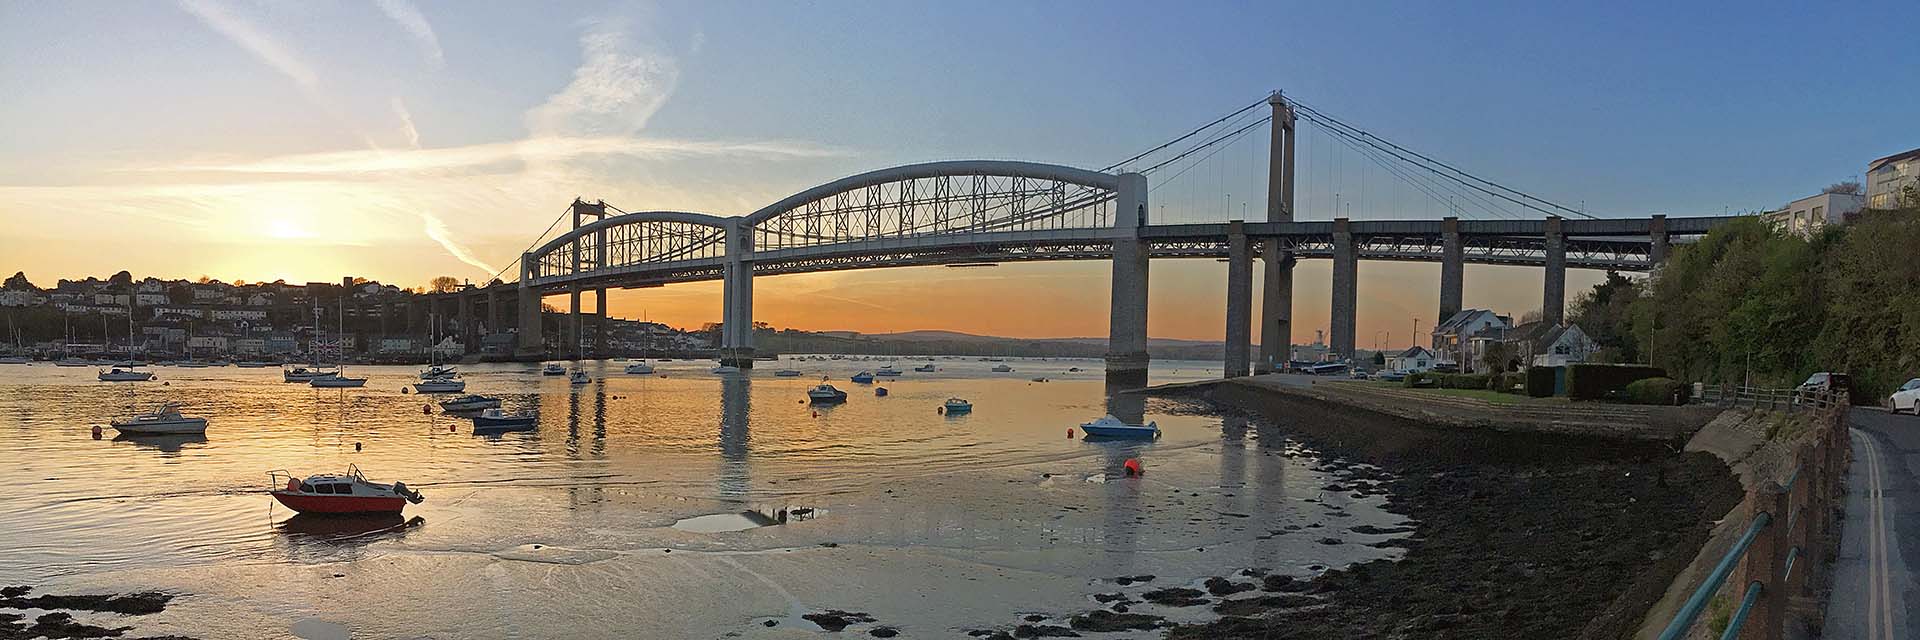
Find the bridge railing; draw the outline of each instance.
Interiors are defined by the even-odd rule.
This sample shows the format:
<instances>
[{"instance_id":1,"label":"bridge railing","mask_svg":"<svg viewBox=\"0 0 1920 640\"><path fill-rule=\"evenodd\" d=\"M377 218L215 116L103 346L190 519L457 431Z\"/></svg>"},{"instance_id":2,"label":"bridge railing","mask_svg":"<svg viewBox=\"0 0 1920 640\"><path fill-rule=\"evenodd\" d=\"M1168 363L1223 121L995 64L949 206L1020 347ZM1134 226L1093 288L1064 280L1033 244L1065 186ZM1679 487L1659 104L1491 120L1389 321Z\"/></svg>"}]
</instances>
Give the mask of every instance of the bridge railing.
<instances>
[{"instance_id":1,"label":"bridge railing","mask_svg":"<svg viewBox=\"0 0 1920 640\"><path fill-rule=\"evenodd\" d=\"M1850 452L1846 424L1847 397L1843 394L1740 387L1729 387L1726 400L1743 406L1811 410L1813 431L1792 447L1792 455L1780 468L1791 469L1783 484L1764 480L1750 489L1743 503L1749 519L1739 536L1659 636L1661 640L1677 640L1705 635L1691 633L1703 612L1734 575L1736 605L1717 636L1722 639L1775 640L1784 637L1784 615L1790 599L1809 596L1814 571L1825 564L1826 542L1834 532L1835 509L1841 499Z\"/></svg>"}]
</instances>

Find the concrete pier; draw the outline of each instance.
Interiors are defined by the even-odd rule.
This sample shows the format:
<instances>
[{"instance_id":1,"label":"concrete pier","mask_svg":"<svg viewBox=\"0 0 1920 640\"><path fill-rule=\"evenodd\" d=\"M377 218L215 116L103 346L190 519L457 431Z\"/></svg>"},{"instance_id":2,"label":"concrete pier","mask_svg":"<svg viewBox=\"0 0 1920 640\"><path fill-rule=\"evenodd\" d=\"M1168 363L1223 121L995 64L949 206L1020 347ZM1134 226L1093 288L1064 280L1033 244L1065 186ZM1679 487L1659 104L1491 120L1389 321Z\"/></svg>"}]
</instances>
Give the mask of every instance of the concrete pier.
<instances>
[{"instance_id":1,"label":"concrete pier","mask_svg":"<svg viewBox=\"0 0 1920 640\"><path fill-rule=\"evenodd\" d=\"M723 268L723 315L720 357L720 364L752 369L754 354L752 308L752 296L751 227L744 223L736 223L726 229L727 258Z\"/></svg>"},{"instance_id":2,"label":"concrete pier","mask_svg":"<svg viewBox=\"0 0 1920 640\"><path fill-rule=\"evenodd\" d=\"M565 342L558 351L575 359L580 358L581 346L583 305L582 300L582 289L576 285L569 288L569 303L568 316L565 333Z\"/></svg>"},{"instance_id":3,"label":"concrete pier","mask_svg":"<svg viewBox=\"0 0 1920 640\"><path fill-rule=\"evenodd\" d=\"M1116 199L1111 290L1109 346L1105 359L1107 381L1123 385L1145 386L1150 359L1147 348L1149 253L1138 232L1147 220L1147 182L1143 174L1128 173L1119 176L1120 184Z\"/></svg>"},{"instance_id":4,"label":"concrete pier","mask_svg":"<svg viewBox=\"0 0 1920 640\"><path fill-rule=\"evenodd\" d=\"M528 284L533 272L532 266L533 258L532 253L525 253L520 260L521 271L516 292L517 298L517 332L514 356L518 359L540 358L544 351L541 299L538 289Z\"/></svg>"},{"instance_id":5,"label":"concrete pier","mask_svg":"<svg viewBox=\"0 0 1920 640\"><path fill-rule=\"evenodd\" d=\"M1353 357L1355 348L1357 301L1357 272L1358 256L1348 218L1336 218L1334 222L1333 239L1333 258L1329 349L1337 357L1343 359Z\"/></svg>"},{"instance_id":6,"label":"concrete pier","mask_svg":"<svg viewBox=\"0 0 1920 640\"><path fill-rule=\"evenodd\" d=\"M1290 356L1292 295L1294 256L1282 250L1277 239L1267 239L1260 248L1264 272L1259 355L1254 366L1256 373L1268 373L1283 369ZM1289 222L1293 221L1296 123L1294 112L1277 90L1269 96L1268 103L1273 113L1269 153L1267 222Z\"/></svg>"},{"instance_id":7,"label":"concrete pier","mask_svg":"<svg viewBox=\"0 0 1920 640\"><path fill-rule=\"evenodd\" d=\"M607 353L608 343L608 321L606 287L595 288L595 296L596 308L594 318L594 329L593 352L596 356L603 357Z\"/></svg>"},{"instance_id":8,"label":"concrete pier","mask_svg":"<svg viewBox=\"0 0 1920 640\"><path fill-rule=\"evenodd\" d=\"M1443 219L1442 241L1443 245L1440 281L1440 289L1438 313L1434 320L1433 327L1445 321L1462 308L1464 265L1464 248L1459 229L1459 218L1450 216Z\"/></svg>"},{"instance_id":9,"label":"concrete pier","mask_svg":"<svg viewBox=\"0 0 1920 640\"><path fill-rule=\"evenodd\" d=\"M1670 244L1670 238L1667 229L1667 222L1665 214L1657 214L1652 216L1650 237L1649 260L1650 265L1657 265L1663 262L1669 254Z\"/></svg>"},{"instance_id":10,"label":"concrete pier","mask_svg":"<svg viewBox=\"0 0 1920 640\"><path fill-rule=\"evenodd\" d=\"M1230 223L1225 332L1225 377L1240 377L1248 374L1251 329L1252 267L1244 221L1235 220Z\"/></svg>"},{"instance_id":11,"label":"concrete pier","mask_svg":"<svg viewBox=\"0 0 1920 640\"><path fill-rule=\"evenodd\" d=\"M1562 219L1556 215L1547 218L1544 236L1545 260L1542 312L1542 320L1554 324L1560 324L1564 318L1564 306L1566 267L1566 253L1565 240L1562 230Z\"/></svg>"}]
</instances>

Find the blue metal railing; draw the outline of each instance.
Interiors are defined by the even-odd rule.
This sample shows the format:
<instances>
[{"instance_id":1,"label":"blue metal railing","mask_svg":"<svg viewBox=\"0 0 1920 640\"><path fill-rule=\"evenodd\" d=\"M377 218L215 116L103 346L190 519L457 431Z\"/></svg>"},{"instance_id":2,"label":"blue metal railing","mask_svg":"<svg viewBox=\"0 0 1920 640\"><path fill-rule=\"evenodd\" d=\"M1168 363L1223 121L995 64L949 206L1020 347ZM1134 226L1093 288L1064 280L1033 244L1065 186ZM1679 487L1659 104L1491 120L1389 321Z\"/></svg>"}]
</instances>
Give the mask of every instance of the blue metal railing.
<instances>
[{"instance_id":1,"label":"blue metal railing","mask_svg":"<svg viewBox=\"0 0 1920 640\"><path fill-rule=\"evenodd\" d=\"M1753 581L1749 585L1741 604L1731 617L1728 626L1720 636L1721 640L1732 640L1738 637L1746 619L1760 596L1764 587L1759 581Z\"/></svg>"},{"instance_id":2,"label":"blue metal railing","mask_svg":"<svg viewBox=\"0 0 1920 640\"><path fill-rule=\"evenodd\" d=\"M1761 532L1772 522L1772 515L1766 511L1757 514L1745 533L1737 540L1711 572L1703 583L1686 602L1660 636L1660 640L1678 640L1683 637L1733 570L1735 566Z\"/></svg>"}]
</instances>

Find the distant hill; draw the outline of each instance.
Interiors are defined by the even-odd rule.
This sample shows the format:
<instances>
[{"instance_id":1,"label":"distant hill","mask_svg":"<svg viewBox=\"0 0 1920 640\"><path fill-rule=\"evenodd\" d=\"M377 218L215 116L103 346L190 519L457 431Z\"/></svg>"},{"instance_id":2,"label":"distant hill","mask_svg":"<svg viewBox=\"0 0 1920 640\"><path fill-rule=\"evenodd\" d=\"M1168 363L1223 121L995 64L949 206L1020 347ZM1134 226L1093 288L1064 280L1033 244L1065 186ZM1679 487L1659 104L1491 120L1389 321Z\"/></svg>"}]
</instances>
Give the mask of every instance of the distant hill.
<instances>
[{"instance_id":1,"label":"distant hill","mask_svg":"<svg viewBox=\"0 0 1920 640\"><path fill-rule=\"evenodd\" d=\"M935 341L944 342L1015 342L1020 343L1053 342L1106 345L1107 337L1031 338L1019 338L981 335L941 330L917 330L903 332L876 334L863 334L861 337L878 340L917 342ZM1192 340L1164 338L1149 338L1149 346L1180 347L1211 347L1220 348L1222 341ZM850 332L818 332L823 334L844 335Z\"/></svg>"}]
</instances>

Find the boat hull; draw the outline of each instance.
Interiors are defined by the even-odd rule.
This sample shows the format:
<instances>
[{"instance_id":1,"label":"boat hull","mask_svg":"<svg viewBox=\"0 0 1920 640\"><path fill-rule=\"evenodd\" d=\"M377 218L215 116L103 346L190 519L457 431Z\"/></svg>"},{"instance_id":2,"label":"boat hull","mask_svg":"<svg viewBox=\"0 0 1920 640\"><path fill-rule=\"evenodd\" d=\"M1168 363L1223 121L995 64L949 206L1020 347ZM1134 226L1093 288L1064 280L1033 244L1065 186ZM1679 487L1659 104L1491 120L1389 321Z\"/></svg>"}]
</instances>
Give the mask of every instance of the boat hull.
<instances>
[{"instance_id":1,"label":"boat hull","mask_svg":"<svg viewBox=\"0 0 1920 640\"><path fill-rule=\"evenodd\" d=\"M334 378L318 378L309 381L310 386L317 388L351 388L364 387L368 379L332 377Z\"/></svg>"},{"instance_id":2,"label":"boat hull","mask_svg":"<svg viewBox=\"0 0 1920 640\"><path fill-rule=\"evenodd\" d=\"M1103 438L1124 439L1152 439L1157 437L1161 434L1157 428L1132 426L1112 426L1082 425L1081 429L1087 436Z\"/></svg>"},{"instance_id":3,"label":"boat hull","mask_svg":"<svg viewBox=\"0 0 1920 640\"><path fill-rule=\"evenodd\" d=\"M164 435L203 434L207 427L207 421L203 419L160 421L132 423L112 423L112 427L121 433L133 435Z\"/></svg>"},{"instance_id":4,"label":"boat hull","mask_svg":"<svg viewBox=\"0 0 1920 640\"><path fill-rule=\"evenodd\" d=\"M273 497L282 504L299 513L322 514L359 514L398 513L402 512L407 503L406 499L398 496L314 495L281 491L273 491Z\"/></svg>"},{"instance_id":5,"label":"boat hull","mask_svg":"<svg viewBox=\"0 0 1920 640\"><path fill-rule=\"evenodd\" d=\"M465 385L464 381L444 382L436 382L424 382L415 384L415 391L423 393L456 393L464 391Z\"/></svg>"}]
</instances>

